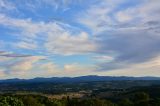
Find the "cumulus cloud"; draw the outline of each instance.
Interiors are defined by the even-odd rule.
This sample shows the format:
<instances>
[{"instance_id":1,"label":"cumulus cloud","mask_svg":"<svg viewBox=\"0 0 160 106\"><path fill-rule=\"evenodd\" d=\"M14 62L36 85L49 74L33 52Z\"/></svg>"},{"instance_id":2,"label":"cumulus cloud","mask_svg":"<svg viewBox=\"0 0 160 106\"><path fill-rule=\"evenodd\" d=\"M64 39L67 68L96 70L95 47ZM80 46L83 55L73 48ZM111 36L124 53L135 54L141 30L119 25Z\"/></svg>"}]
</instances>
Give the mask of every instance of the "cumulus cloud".
<instances>
[{"instance_id":1,"label":"cumulus cloud","mask_svg":"<svg viewBox=\"0 0 160 106\"><path fill-rule=\"evenodd\" d=\"M62 36L52 36L52 35L48 37L48 43L46 43L46 48L48 48L48 51L52 53L60 54L65 55L81 54L87 53L94 52L96 48L96 46L93 41L90 41L89 37L88 39L88 34L84 32L82 32L79 34L75 36L73 35L69 35L69 33L64 32L60 35Z\"/></svg>"},{"instance_id":2,"label":"cumulus cloud","mask_svg":"<svg viewBox=\"0 0 160 106\"><path fill-rule=\"evenodd\" d=\"M16 63L11 64L11 67L12 71L23 71L21 70L25 71L28 71L32 69L33 68L33 64L37 62L42 59L44 59L44 57L38 56L29 56L31 57L24 58L19 61L15 62Z\"/></svg>"}]
</instances>

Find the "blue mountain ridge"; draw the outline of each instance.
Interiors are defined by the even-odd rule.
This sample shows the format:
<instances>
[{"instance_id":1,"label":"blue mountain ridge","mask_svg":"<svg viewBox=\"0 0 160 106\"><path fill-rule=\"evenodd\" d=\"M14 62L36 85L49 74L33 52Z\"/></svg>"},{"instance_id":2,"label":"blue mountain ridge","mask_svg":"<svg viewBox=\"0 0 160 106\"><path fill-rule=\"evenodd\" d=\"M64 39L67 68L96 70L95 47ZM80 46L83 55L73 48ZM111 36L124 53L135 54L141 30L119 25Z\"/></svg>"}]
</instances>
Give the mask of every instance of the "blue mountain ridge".
<instances>
[{"instance_id":1,"label":"blue mountain ridge","mask_svg":"<svg viewBox=\"0 0 160 106\"><path fill-rule=\"evenodd\" d=\"M55 77L47 78L39 77L31 79L17 79L19 78L12 79L0 80L0 82L84 82L99 81L115 81L130 80L160 80L160 77L153 77L149 76L143 77L136 77L120 76L102 76L92 75L88 75L90 76L86 76L72 77Z\"/></svg>"}]
</instances>

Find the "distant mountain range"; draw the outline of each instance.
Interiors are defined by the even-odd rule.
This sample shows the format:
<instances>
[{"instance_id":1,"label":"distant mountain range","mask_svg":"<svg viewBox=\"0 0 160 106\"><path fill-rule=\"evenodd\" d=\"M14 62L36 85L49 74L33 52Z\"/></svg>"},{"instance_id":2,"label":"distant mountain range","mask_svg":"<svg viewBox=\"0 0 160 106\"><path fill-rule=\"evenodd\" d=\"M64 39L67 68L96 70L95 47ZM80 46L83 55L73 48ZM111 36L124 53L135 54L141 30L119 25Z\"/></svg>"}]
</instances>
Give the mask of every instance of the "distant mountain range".
<instances>
[{"instance_id":1,"label":"distant mountain range","mask_svg":"<svg viewBox=\"0 0 160 106\"><path fill-rule=\"evenodd\" d=\"M32 79L17 79L19 78L12 79L0 80L1 84L3 82L57 82L55 83L62 82L84 82L99 81L115 81L130 80L160 80L160 77L132 77L122 76L118 77L108 76L102 76L91 75L87 76L73 77L58 77L46 78L40 77Z\"/></svg>"}]
</instances>

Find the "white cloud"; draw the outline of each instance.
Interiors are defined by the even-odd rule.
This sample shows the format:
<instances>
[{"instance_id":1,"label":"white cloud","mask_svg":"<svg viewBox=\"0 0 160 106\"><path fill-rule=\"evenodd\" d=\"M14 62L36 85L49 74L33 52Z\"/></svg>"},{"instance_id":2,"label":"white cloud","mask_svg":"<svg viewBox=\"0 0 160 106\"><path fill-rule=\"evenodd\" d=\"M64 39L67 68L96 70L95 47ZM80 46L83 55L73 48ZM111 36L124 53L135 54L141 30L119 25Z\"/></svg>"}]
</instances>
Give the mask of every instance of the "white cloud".
<instances>
[{"instance_id":1,"label":"white cloud","mask_svg":"<svg viewBox=\"0 0 160 106\"><path fill-rule=\"evenodd\" d=\"M75 76L73 77L77 76L88 75L92 75L90 74L94 72L92 71L96 68L94 66L90 65L84 65L77 63L72 63L70 64L66 64L64 65L64 69L61 74L60 76Z\"/></svg>"},{"instance_id":2,"label":"white cloud","mask_svg":"<svg viewBox=\"0 0 160 106\"><path fill-rule=\"evenodd\" d=\"M46 52L64 55L80 54L85 53L93 52L95 49L96 48L94 42L90 41L89 35L85 32L77 29L69 25L58 22L42 23L44 22L34 23L28 19L29 20L16 19L10 18L6 16L1 14L0 19L0 24L13 28L17 28L21 30L21 32L18 32L16 35L19 40L18 42L13 42L12 46L14 46L25 49L31 49L35 50L39 48L43 48L43 49L48 51ZM74 31L77 30L77 31L75 34L72 30L74 29ZM38 45L40 42L41 46Z\"/></svg>"},{"instance_id":3,"label":"white cloud","mask_svg":"<svg viewBox=\"0 0 160 106\"><path fill-rule=\"evenodd\" d=\"M84 70L83 69L83 68L80 64L76 63L72 63L74 64L65 64L64 66L64 70L70 72L74 72L72 71L76 72Z\"/></svg>"},{"instance_id":4,"label":"white cloud","mask_svg":"<svg viewBox=\"0 0 160 106\"><path fill-rule=\"evenodd\" d=\"M126 68L120 69L109 71L99 72L99 75L103 75L118 76L155 76L159 77L160 75L160 69L159 71L160 67L160 58L158 57L155 58L150 61L149 61L142 63L134 64Z\"/></svg>"},{"instance_id":5,"label":"white cloud","mask_svg":"<svg viewBox=\"0 0 160 106\"><path fill-rule=\"evenodd\" d=\"M159 36L160 25L159 14L160 9L158 5L159 4L159 0L151 1L146 0L139 2L137 2L137 5L133 5L126 7L128 6L120 5L127 2L126 0L118 2L113 2L109 3L108 0L104 1L102 1L96 4L91 6L89 9L82 13L78 16L78 21L86 26L93 31L93 35L99 35L96 38L99 45L98 46L98 53L107 54L113 53L114 56L115 54L114 60L110 61L111 62L106 61L100 65L100 68L105 71L108 70L122 69L125 67L127 67L136 63L142 63L148 61L153 58L160 54L158 46L160 37Z\"/></svg>"},{"instance_id":6,"label":"white cloud","mask_svg":"<svg viewBox=\"0 0 160 106\"><path fill-rule=\"evenodd\" d=\"M132 7L122 10L121 10L116 13L115 12L115 17L118 21L122 22L126 22L130 21L130 23L135 23L135 21L137 25L144 24L145 22L152 21L159 21L159 17L160 15L159 13L160 9L159 5L160 1L159 0L147 1L149 0L144 0L142 4L141 2L139 5Z\"/></svg>"},{"instance_id":7,"label":"white cloud","mask_svg":"<svg viewBox=\"0 0 160 106\"><path fill-rule=\"evenodd\" d=\"M62 32L60 35L56 36L51 35L51 36L48 37L48 41L45 46L48 50L50 52L56 54L69 55L78 54L82 54L87 53L94 52L96 48L96 44L95 46L94 42L90 41L89 37L88 39L88 34L84 32L81 32L80 34L73 36L75 35L70 35L70 33L66 32Z\"/></svg>"},{"instance_id":8,"label":"white cloud","mask_svg":"<svg viewBox=\"0 0 160 106\"><path fill-rule=\"evenodd\" d=\"M121 22L126 22L131 21L133 16L129 15L130 14L125 14L125 13L121 11L117 13L117 17L116 15L118 21Z\"/></svg>"},{"instance_id":9,"label":"white cloud","mask_svg":"<svg viewBox=\"0 0 160 106\"><path fill-rule=\"evenodd\" d=\"M79 14L77 18L78 18L77 21L84 25L86 25L91 31L92 29L93 35L98 34L106 30L110 30L112 25L116 24L111 15L111 14L117 7L118 6L124 2L126 0L118 0L120 1L114 0L103 0L99 1L93 5L92 5L85 11Z\"/></svg>"},{"instance_id":10,"label":"white cloud","mask_svg":"<svg viewBox=\"0 0 160 106\"><path fill-rule=\"evenodd\" d=\"M5 10L3 9L10 10L16 9L15 5L13 3L9 2L6 0L0 0L0 11L1 11Z\"/></svg>"},{"instance_id":11,"label":"white cloud","mask_svg":"<svg viewBox=\"0 0 160 106\"><path fill-rule=\"evenodd\" d=\"M5 71L4 69L0 67L0 77L2 78L6 76Z\"/></svg>"},{"instance_id":12,"label":"white cloud","mask_svg":"<svg viewBox=\"0 0 160 106\"><path fill-rule=\"evenodd\" d=\"M19 57L13 57L1 56L0 64L0 68L1 78L29 78L41 76L46 77L53 76L55 74L59 73L60 70L59 69L57 65L52 62L46 60L46 57L42 56L35 56Z\"/></svg>"},{"instance_id":13,"label":"white cloud","mask_svg":"<svg viewBox=\"0 0 160 106\"><path fill-rule=\"evenodd\" d=\"M0 13L0 25L7 29L14 30L5 35L13 41L4 41L7 39L2 39L0 42L0 48L3 50L8 49L7 46L11 48L18 51L35 54L40 52L44 55L52 54L69 55L92 53L95 53L94 59L97 59L99 63L104 63L103 65L99 65L106 71L108 67L108 69L112 70L112 68L119 68L119 71L113 71L105 72L109 75L126 75L131 75L130 72L134 75L145 75L154 74L148 70L152 70L151 66L146 63L149 67L144 68L140 67L146 64L142 62L152 62L149 60L159 55L160 50L158 44L159 46L160 19L159 21L160 13L160 0L154 0L150 1L148 0L144 0L140 3L135 6L127 7L121 7L121 4L128 2L127 0L96 0L95 4L88 4L89 7L85 8L86 10L77 14L75 14L77 19L71 20L76 23L83 25L81 26L76 25L74 26L65 23L56 21L56 20L48 22L38 21L34 22L31 18L26 19L9 17L6 13ZM27 75L24 77L28 77L32 73L34 73L34 76L57 75L61 76L64 75L71 75L69 76L92 74L90 70L95 70L95 68L82 65L76 63L64 65L64 70L59 69L57 65L52 62L41 62L40 56L35 57L31 56L25 57L21 56L11 55L13 53L5 53L10 55L1 57L0 64L2 67L1 71L2 75L7 74L16 74L12 76L16 76ZM55 0L34 0L38 4L33 4L34 1L30 0L23 6L28 8L26 9L32 9L35 13L34 9L38 9L40 8L35 6L45 6L43 7L52 6L57 11L61 8L62 10L68 9L71 2L84 2L81 0L63 0L59 1ZM13 4L4 0L0 0L0 10L5 9L10 11L11 9L19 8L20 1L16 2L17 7ZM133 66L136 67L130 70L139 70L144 69L148 73L144 74L143 71L133 71L121 70L122 68L131 67ZM112 57L108 55L110 53L116 54L116 56ZM153 69L155 73L158 73L158 67ZM82 27L84 26L89 28L87 29L83 28L81 29L76 27ZM92 33L87 33L88 29L90 29ZM139 62L140 66L136 65L135 62ZM39 73L35 71L38 66ZM95 37L91 35L100 35ZM5 69L7 73L3 73ZM5 54L0 53L1 56ZM25 17L28 17L27 13ZM24 57L22 58L18 58L16 57ZM98 71L93 73L99 73Z\"/></svg>"},{"instance_id":14,"label":"white cloud","mask_svg":"<svg viewBox=\"0 0 160 106\"><path fill-rule=\"evenodd\" d=\"M31 43L22 41L20 42L19 42L15 44L14 45L14 46L20 48L27 49L36 50L34 49L38 48L36 42Z\"/></svg>"},{"instance_id":15,"label":"white cloud","mask_svg":"<svg viewBox=\"0 0 160 106\"><path fill-rule=\"evenodd\" d=\"M93 56L93 59L100 62L110 62L114 60L114 57L113 56L105 55L99 55L97 56Z\"/></svg>"},{"instance_id":16,"label":"white cloud","mask_svg":"<svg viewBox=\"0 0 160 106\"><path fill-rule=\"evenodd\" d=\"M31 56L29 57L25 57L18 62L17 62L11 66L11 69L14 71L23 71L21 70L25 71L28 71L32 69L33 68L33 64L37 62L42 59L44 59L44 57L38 56Z\"/></svg>"},{"instance_id":17,"label":"white cloud","mask_svg":"<svg viewBox=\"0 0 160 106\"><path fill-rule=\"evenodd\" d=\"M159 13L160 10L159 5L160 1L159 0L147 1L149 0L144 0L140 3L134 6L127 7L123 9L117 9L120 7L122 8L123 5L122 4L127 2L127 0L113 1L115 0L103 0L93 5L91 5L86 11L79 13L79 14L77 18L78 22L84 25L90 29L93 33L95 36L104 32L108 32L118 30L122 28L130 28L145 28L144 23L151 21L159 21L160 14Z\"/></svg>"},{"instance_id":18,"label":"white cloud","mask_svg":"<svg viewBox=\"0 0 160 106\"><path fill-rule=\"evenodd\" d=\"M25 78L42 77L46 77L61 76L59 77L66 76L75 76L86 75L90 75L93 70L95 69L94 66L88 65L84 65L77 63L69 64L65 64L63 68L59 66L60 65L54 63L53 61L47 60L47 58L42 56L37 56L19 57L8 57L2 56L2 58L0 62L0 68L1 78L5 79L6 78Z\"/></svg>"}]
</instances>

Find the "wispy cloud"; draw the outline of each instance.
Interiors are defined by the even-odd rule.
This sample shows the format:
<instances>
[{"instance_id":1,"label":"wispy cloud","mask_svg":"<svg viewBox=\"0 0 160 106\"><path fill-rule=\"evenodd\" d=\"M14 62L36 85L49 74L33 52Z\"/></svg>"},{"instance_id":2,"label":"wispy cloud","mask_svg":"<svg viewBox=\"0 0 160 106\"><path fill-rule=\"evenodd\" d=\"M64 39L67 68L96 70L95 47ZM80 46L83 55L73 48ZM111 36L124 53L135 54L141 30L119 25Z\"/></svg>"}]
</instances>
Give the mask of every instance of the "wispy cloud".
<instances>
[{"instance_id":1,"label":"wispy cloud","mask_svg":"<svg viewBox=\"0 0 160 106\"><path fill-rule=\"evenodd\" d=\"M0 3L0 11L7 10L11 10L16 9L16 6L12 3L7 0L1 0Z\"/></svg>"},{"instance_id":2,"label":"wispy cloud","mask_svg":"<svg viewBox=\"0 0 160 106\"><path fill-rule=\"evenodd\" d=\"M148 75L152 69L157 73L158 68L144 67L145 68L140 67L146 64L151 66L155 63L152 61L160 56L159 41L160 43L160 13L159 0L154 0L150 1L146 0L136 0L132 1L124 0L90 0L86 1L82 0L30 0L26 1L16 0L14 2L10 0L2 0L0 3L0 33L1 31L0 40L0 57L3 57L0 61L0 69L3 76L8 75L16 77L25 73L27 75L36 76L37 72L36 70L39 70L39 76L43 74L47 76L52 75L69 75L100 74L113 75L120 74L124 75L130 72L134 74L132 75L142 75L145 71L138 72L133 70L138 70L143 69L148 70ZM82 60L86 55L86 61ZM46 75L44 70L48 70ZM77 56L76 62L74 56ZM89 64L89 67L83 64L85 64ZM70 56L69 60L65 59ZM4 52L6 51L12 51L10 52ZM130 71L129 68L133 68ZM22 72L22 74L17 73Z\"/></svg>"},{"instance_id":3,"label":"wispy cloud","mask_svg":"<svg viewBox=\"0 0 160 106\"><path fill-rule=\"evenodd\" d=\"M157 0L153 1L145 1L145 0L137 5L129 7L123 7L123 9L116 9L118 8L126 2L125 0L120 2L116 2L116 3L111 2L111 5L107 0L105 1L99 2L99 5L95 5L90 7L86 12L82 13L85 16L79 18L79 21L86 25L86 26L92 30L93 30L93 34L97 36L96 37L98 44L98 52L103 54L114 55L114 60L110 62L108 62L100 63L99 68L100 66L100 70L106 71L108 70L123 69L126 67L133 65L137 63L142 63L148 61L153 58L159 56L160 50L158 46L159 44L160 39L158 30L160 30L159 27L160 24L158 24L160 20L158 18L159 16L158 11L160 11L159 7L158 6L159 1Z\"/></svg>"},{"instance_id":4,"label":"wispy cloud","mask_svg":"<svg viewBox=\"0 0 160 106\"><path fill-rule=\"evenodd\" d=\"M56 65L52 62L47 61L46 57L42 56L35 56L19 54L9 53L10 52L1 51L0 54L1 58L0 63L0 70L2 74L3 72L3 76L4 78L15 77L22 77L23 75L23 78L29 78L31 77L31 73L34 73L35 76L40 75L38 76L43 76L51 74L51 72L53 72L52 75L55 72L57 72L58 68L56 70ZM34 69L37 69L36 67L40 67L38 69L37 71ZM46 73L45 75L43 74Z\"/></svg>"},{"instance_id":5,"label":"wispy cloud","mask_svg":"<svg viewBox=\"0 0 160 106\"><path fill-rule=\"evenodd\" d=\"M0 56L5 57L30 57L31 55L18 54L12 53L13 52L0 51Z\"/></svg>"},{"instance_id":6,"label":"wispy cloud","mask_svg":"<svg viewBox=\"0 0 160 106\"><path fill-rule=\"evenodd\" d=\"M69 25L58 22L54 22L46 23L42 22L38 23L35 23L30 20L15 19L8 17L4 15L1 15L1 19L0 23L5 26L12 28L15 28L21 31L17 33L15 37L18 37L19 40L13 44L11 45L13 46L24 49L33 49L37 50L39 46L37 45L40 43L41 43L41 47L39 48L46 48L47 52L55 54L69 55L72 54L79 54L83 53L92 52L95 50L95 45L93 41L90 41L89 34L78 29L76 33L74 33L76 29L76 28L68 26ZM74 31L74 32L72 31L73 29Z\"/></svg>"}]
</instances>

